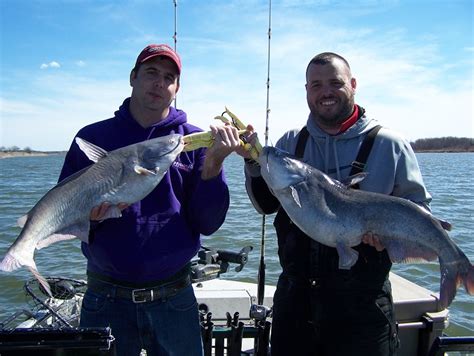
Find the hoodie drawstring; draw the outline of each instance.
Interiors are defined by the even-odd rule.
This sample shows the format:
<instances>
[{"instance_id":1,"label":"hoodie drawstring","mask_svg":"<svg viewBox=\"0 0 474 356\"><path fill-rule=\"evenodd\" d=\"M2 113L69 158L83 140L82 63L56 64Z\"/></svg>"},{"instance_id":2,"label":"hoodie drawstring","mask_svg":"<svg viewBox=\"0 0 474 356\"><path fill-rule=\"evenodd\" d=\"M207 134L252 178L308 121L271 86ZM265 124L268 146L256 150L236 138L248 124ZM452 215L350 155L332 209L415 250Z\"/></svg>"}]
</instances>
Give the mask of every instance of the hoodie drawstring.
<instances>
[{"instance_id":1,"label":"hoodie drawstring","mask_svg":"<svg viewBox=\"0 0 474 356\"><path fill-rule=\"evenodd\" d=\"M337 138L334 138L333 143L333 152L335 160L335 167L338 181L341 181L340 167L339 162L337 151Z\"/></svg>"},{"instance_id":2,"label":"hoodie drawstring","mask_svg":"<svg viewBox=\"0 0 474 356\"><path fill-rule=\"evenodd\" d=\"M315 143L321 157L323 157L324 169L324 173L331 175L331 172L329 172L329 161L330 161L329 157L330 145L331 137L325 135L324 140L324 151L318 142L318 140L314 140ZM341 181L341 176L339 160L337 149L337 145L338 139L333 137L332 142L333 153L334 155L335 168L337 180Z\"/></svg>"},{"instance_id":3,"label":"hoodie drawstring","mask_svg":"<svg viewBox=\"0 0 474 356\"><path fill-rule=\"evenodd\" d=\"M149 140L152 136L152 135L154 132L156 128L153 126L152 126L150 131L146 139L147 140Z\"/></svg>"},{"instance_id":4,"label":"hoodie drawstring","mask_svg":"<svg viewBox=\"0 0 474 356\"><path fill-rule=\"evenodd\" d=\"M329 160L329 139L326 135L325 140L325 146L324 159L325 173L328 174L329 172L329 168L328 164Z\"/></svg>"}]
</instances>

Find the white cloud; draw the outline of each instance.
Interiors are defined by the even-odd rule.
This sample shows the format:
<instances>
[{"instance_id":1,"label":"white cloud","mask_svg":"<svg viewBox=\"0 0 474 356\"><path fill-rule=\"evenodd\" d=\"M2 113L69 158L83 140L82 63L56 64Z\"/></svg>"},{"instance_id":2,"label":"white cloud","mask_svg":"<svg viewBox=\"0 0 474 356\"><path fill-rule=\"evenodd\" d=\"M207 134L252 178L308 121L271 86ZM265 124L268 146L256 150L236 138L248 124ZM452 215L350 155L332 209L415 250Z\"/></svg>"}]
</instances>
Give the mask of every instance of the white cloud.
<instances>
[{"instance_id":1,"label":"white cloud","mask_svg":"<svg viewBox=\"0 0 474 356\"><path fill-rule=\"evenodd\" d=\"M78 60L77 62L76 60L76 64L78 67L82 67L86 66L86 64L83 60Z\"/></svg>"},{"instance_id":2,"label":"white cloud","mask_svg":"<svg viewBox=\"0 0 474 356\"><path fill-rule=\"evenodd\" d=\"M55 68L60 68L61 66L58 62L54 61L49 62L51 63L45 63L41 64L40 69Z\"/></svg>"}]
</instances>

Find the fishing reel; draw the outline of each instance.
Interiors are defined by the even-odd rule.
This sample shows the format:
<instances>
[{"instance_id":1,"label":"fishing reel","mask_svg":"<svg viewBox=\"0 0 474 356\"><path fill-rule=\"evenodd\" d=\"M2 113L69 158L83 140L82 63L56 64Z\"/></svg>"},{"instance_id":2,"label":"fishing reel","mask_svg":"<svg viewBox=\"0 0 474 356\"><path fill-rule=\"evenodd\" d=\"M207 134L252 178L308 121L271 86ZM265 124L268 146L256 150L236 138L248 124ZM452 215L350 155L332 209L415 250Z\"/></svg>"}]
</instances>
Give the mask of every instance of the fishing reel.
<instances>
[{"instance_id":1,"label":"fishing reel","mask_svg":"<svg viewBox=\"0 0 474 356\"><path fill-rule=\"evenodd\" d=\"M47 277L46 280L49 285L52 297L57 299L68 300L74 298L77 294L85 292L86 285L86 281L59 277ZM32 279L26 283L24 287L26 292L34 298L38 298L40 294L36 292L35 288L38 288L41 293L45 296L49 296L49 294L46 290L43 285L39 283L36 279Z\"/></svg>"},{"instance_id":2,"label":"fishing reel","mask_svg":"<svg viewBox=\"0 0 474 356\"><path fill-rule=\"evenodd\" d=\"M191 262L191 278L193 283L200 282L217 278L222 274L227 272L231 263L238 264L234 269L236 272L240 272L248 261L248 253L253 250L253 246L246 246L238 252L235 252L227 250L215 250L204 247L198 252L198 258Z\"/></svg>"},{"instance_id":3,"label":"fishing reel","mask_svg":"<svg viewBox=\"0 0 474 356\"><path fill-rule=\"evenodd\" d=\"M249 315L251 319L254 319L258 321L262 321L266 320L266 318L271 316L273 311L272 308L267 307L263 305L252 304L250 308Z\"/></svg>"}]
</instances>

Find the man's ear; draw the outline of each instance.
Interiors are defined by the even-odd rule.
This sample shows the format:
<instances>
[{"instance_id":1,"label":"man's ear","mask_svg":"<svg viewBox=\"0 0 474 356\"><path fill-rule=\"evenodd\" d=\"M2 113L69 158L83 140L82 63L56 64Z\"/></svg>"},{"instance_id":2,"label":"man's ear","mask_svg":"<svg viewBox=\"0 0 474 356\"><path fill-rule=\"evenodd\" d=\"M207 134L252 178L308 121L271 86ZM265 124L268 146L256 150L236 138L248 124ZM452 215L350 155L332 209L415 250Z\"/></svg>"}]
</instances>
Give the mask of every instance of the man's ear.
<instances>
[{"instance_id":1,"label":"man's ear","mask_svg":"<svg viewBox=\"0 0 474 356\"><path fill-rule=\"evenodd\" d=\"M130 73L130 79L129 77L130 85L132 88L133 86L133 82L136 77L136 74L135 69L132 69Z\"/></svg>"},{"instance_id":2,"label":"man's ear","mask_svg":"<svg viewBox=\"0 0 474 356\"><path fill-rule=\"evenodd\" d=\"M355 78L352 78L351 81L351 86L354 91L355 91L357 86L357 82Z\"/></svg>"}]
</instances>

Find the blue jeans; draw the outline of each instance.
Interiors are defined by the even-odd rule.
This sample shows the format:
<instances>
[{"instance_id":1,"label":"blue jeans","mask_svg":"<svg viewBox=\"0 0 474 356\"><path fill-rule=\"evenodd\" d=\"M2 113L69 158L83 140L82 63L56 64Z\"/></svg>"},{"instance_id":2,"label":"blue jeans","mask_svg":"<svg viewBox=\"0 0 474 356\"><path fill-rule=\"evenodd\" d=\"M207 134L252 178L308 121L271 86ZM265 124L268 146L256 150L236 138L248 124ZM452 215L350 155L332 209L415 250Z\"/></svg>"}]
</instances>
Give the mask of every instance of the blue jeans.
<instances>
[{"instance_id":1,"label":"blue jeans","mask_svg":"<svg viewBox=\"0 0 474 356\"><path fill-rule=\"evenodd\" d=\"M148 356L175 355L202 356L203 352L197 303L192 286L190 285L178 291L178 293L163 300L135 304L130 300L115 298L112 287L110 293L103 295L89 289L85 293L82 305L80 323L80 327L105 327L110 326L114 337L117 356L138 356L142 348L146 350Z\"/></svg>"}]
</instances>

